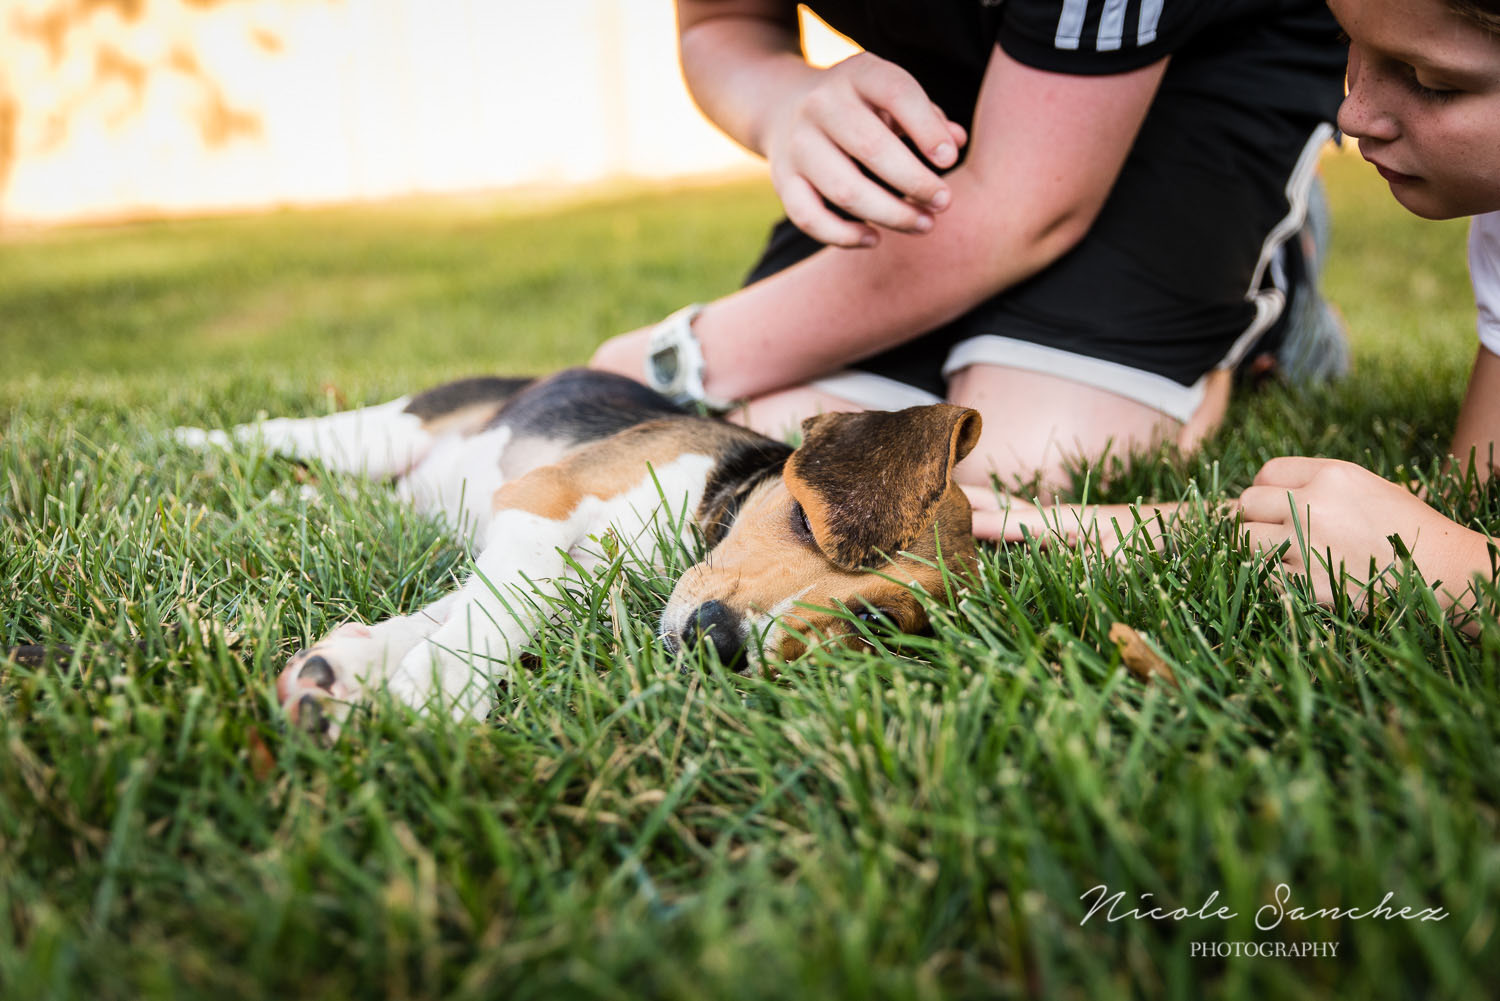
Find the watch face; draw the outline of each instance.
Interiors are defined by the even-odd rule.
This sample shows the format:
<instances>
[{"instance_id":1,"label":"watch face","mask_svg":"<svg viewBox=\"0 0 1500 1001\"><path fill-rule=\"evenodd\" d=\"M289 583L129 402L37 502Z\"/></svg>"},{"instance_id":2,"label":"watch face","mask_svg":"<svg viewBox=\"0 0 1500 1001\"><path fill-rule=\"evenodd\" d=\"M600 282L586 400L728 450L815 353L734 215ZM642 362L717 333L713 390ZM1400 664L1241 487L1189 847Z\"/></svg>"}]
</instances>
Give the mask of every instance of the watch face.
<instances>
[{"instance_id":1,"label":"watch face","mask_svg":"<svg viewBox=\"0 0 1500 1001\"><path fill-rule=\"evenodd\" d=\"M662 348L650 354L650 362L654 380L659 385L671 385L677 377L679 368L678 349L675 345Z\"/></svg>"}]
</instances>

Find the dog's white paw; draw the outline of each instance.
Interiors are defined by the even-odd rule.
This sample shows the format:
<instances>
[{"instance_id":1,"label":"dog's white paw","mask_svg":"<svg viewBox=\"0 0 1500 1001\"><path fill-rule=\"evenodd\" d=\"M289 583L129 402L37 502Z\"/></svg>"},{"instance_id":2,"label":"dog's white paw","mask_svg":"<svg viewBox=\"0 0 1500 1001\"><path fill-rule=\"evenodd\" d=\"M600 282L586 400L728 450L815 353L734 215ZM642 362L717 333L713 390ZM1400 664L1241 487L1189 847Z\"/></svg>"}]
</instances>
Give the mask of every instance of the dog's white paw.
<instances>
[{"instance_id":1,"label":"dog's white paw","mask_svg":"<svg viewBox=\"0 0 1500 1001\"><path fill-rule=\"evenodd\" d=\"M364 683L373 671L384 670L385 645L374 641L372 627L355 623L347 623L338 627L323 640L293 656L276 680L277 699L291 724L332 741L338 738L344 722L364 691Z\"/></svg>"},{"instance_id":2,"label":"dog's white paw","mask_svg":"<svg viewBox=\"0 0 1500 1001\"><path fill-rule=\"evenodd\" d=\"M187 447L202 451L212 448L228 449L234 442L228 433L222 430L191 427L178 427L173 430L172 437L178 443Z\"/></svg>"}]
</instances>

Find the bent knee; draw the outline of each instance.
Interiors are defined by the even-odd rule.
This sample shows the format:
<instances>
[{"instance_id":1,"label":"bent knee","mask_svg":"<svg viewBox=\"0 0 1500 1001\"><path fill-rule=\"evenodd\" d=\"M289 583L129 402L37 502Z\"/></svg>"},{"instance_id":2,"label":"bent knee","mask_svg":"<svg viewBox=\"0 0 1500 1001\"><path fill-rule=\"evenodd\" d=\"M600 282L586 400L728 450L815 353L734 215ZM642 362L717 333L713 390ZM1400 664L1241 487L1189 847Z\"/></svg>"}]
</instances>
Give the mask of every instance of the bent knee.
<instances>
[{"instance_id":1,"label":"bent knee","mask_svg":"<svg viewBox=\"0 0 1500 1001\"><path fill-rule=\"evenodd\" d=\"M986 365L970 367L956 374L950 388L950 401L979 410L984 420L984 433L977 448L957 469L960 483L987 484L995 477L1003 488L1048 500L1071 486L1076 471L1159 448L1164 443L1178 441L1184 423L1154 408L1105 390L1056 376Z\"/></svg>"}]
</instances>

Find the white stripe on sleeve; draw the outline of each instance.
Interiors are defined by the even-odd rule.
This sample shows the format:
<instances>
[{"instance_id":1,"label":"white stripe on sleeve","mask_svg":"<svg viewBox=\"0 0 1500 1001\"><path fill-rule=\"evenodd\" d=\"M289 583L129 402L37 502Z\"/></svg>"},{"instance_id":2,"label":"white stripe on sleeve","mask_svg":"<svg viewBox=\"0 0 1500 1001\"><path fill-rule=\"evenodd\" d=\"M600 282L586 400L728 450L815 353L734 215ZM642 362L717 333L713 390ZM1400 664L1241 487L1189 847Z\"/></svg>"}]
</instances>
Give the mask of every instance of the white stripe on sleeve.
<instances>
[{"instance_id":1,"label":"white stripe on sleeve","mask_svg":"<svg viewBox=\"0 0 1500 1001\"><path fill-rule=\"evenodd\" d=\"M1096 47L1098 51L1113 51L1121 48L1124 32L1126 9L1128 0L1106 0L1101 15L1097 36Z\"/></svg>"},{"instance_id":2,"label":"white stripe on sleeve","mask_svg":"<svg viewBox=\"0 0 1500 1001\"><path fill-rule=\"evenodd\" d=\"M1058 49L1075 50L1079 48L1081 38L1088 7L1088 0L1064 0L1053 45Z\"/></svg>"},{"instance_id":3,"label":"white stripe on sleeve","mask_svg":"<svg viewBox=\"0 0 1500 1001\"><path fill-rule=\"evenodd\" d=\"M1149 44L1155 40L1164 0L1142 0L1139 15L1137 37L1137 45L1142 46Z\"/></svg>"}]
</instances>

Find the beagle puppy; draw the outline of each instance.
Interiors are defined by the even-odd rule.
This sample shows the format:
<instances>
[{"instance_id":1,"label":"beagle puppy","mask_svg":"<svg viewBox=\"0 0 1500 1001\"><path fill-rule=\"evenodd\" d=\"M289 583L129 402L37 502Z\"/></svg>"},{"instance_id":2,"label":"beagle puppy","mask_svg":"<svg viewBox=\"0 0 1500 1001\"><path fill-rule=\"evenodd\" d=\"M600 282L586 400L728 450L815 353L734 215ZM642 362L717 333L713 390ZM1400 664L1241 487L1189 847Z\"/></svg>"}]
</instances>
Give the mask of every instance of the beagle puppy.
<instances>
[{"instance_id":1,"label":"beagle puppy","mask_svg":"<svg viewBox=\"0 0 1500 1001\"><path fill-rule=\"evenodd\" d=\"M651 552L658 531L703 539L708 555L679 578L661 616L660 635L668 649L710 644L722 662L742 671L800 655L811 643L858 639L841 605L860 618L883 617L901 631L920 631L928 619L912 588L941 594L951 572L966 573L976 560L969 503L952 478L953 468L978 441L982 421L974 410L941 404L892 412L829 413L804 421L802 444L797 449L733 424L690 414L653 391L621 376L574 368L536 381L494 378L463 380L377 406L319 418L267 420L226 433L186 430L178 436L193 445L255 442L338 471L393 480L400 497L461 527L476 545L472 574L461 587L419 612L368 625L347 623L292 657L276 683L287 716L309 730L335 735L349 707L377 685L405 704L478 720L492 709L497 686L535 632L556 614L553 598L577 580L575 565L591 571L605 561L598 539L606 534Z\"/></svg>"}]
</instances>

